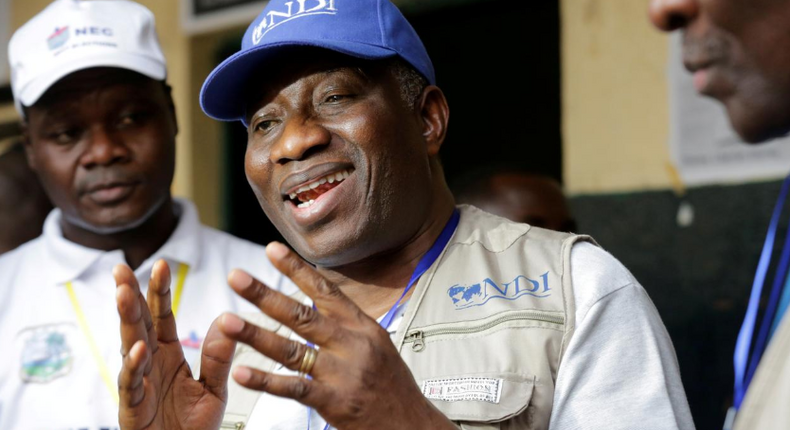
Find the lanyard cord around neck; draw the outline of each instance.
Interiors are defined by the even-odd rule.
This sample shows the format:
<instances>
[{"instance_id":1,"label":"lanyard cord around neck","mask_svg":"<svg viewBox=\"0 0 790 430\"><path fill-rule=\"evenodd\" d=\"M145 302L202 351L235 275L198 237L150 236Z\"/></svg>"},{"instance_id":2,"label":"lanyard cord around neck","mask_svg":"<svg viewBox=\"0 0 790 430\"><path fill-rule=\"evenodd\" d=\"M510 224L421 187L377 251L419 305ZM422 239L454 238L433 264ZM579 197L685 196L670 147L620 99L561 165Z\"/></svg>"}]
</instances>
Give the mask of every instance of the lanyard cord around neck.
<instances>
[{"instance_id":1,"label":"lanyard cord around neck","mask_svg":"<svg viewBox=\"0 0 790 430\"><path fill-rule=\"evenodd\" d=\"M756 272L745 317L737 339L734 355L735 388L733 406L728 412L724 428L731 428L736 412L740 408L762 352L766 340L763 335L758 335L758 344L753 353L751 359L749 357L763 288L770 264L779 222L790 185L790 175L783 182L777 201L774 208ZM790 231L785 241L785 248L782 253L772 293L772 300L776 295L777 286L783 284L781 276L786 275L790 258ZM776 308L775 304L769 304L769 312ZM771 318L767 313L765 318Z\"/></svg>"},{"instance_id":2,"label":"lanyard cord around neck","mask_svg":"<svg viewBox=\"0 0 790 430\"><path fill-rule=\"evenodd\" d=\"M84 335L94 359L98 367L99 373L115 404L119 404L119 396L116 384L110 374L108 367L92 334L84 312L79 302L73 287L73 283L69 280L65 285L69 298L76 315L79 326ZM172 306L172 310L175 318L179 308L185 280L190 267L186 264L179 264L177 272L177 279Z\"/></svg>"},{"instance_id":3,"label":"lanyard cord around neck","mask_svg":"<svg viewBox=\"0 0 790 430\"><path fill-rule=\"evenodd\" d=\"M387 330L391 325L404 298L420 278L434 263L445 248L450 239L454 233L458 224L460 217L459 211L455 209L451 217L434 243L425 255L421 258L400 298L395 302L379 323L381 327ZM310 421L312 412L312 408L308 408L307 415L307 430L310 430ZM331 426L327 423L322 430L328 430ZM314 347L314 344L307 342L308 347ZM316 305L313 305L314 310Z\"/></svg>"}]
</instances>

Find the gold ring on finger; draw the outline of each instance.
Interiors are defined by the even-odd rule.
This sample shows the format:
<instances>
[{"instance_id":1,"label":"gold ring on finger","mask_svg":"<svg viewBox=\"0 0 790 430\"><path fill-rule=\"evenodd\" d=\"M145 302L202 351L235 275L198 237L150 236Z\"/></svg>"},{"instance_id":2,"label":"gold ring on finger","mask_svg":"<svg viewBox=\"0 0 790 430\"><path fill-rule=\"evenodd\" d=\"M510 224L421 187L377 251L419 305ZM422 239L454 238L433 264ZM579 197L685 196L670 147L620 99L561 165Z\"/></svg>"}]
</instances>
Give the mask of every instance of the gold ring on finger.
<instances>
[{"instance_id":1,"label":"gold ring on finger","mask_svg":"<svg viewBox=\"0 0 790 430\"><path fill-rule=\"evenodd\" d=\"M303 378L310 374L314 366L316 359L318 353L316 349L308 346L305 351L301 365L299 369L299 376Z\"/></svg>"}]
</instances>

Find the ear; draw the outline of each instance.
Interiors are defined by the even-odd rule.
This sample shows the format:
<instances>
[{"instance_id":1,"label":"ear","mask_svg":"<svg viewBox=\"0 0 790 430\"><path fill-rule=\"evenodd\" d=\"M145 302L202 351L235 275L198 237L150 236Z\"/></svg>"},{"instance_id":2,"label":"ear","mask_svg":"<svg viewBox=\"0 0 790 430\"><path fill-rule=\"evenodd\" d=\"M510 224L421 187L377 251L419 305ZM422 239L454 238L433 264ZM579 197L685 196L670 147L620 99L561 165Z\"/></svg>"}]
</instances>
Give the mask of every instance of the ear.
<instances>
[{"instance_id":1,"label":"ear","mask_svg":"<svg viewBox=\"0 0 790 430\"><path fill-rule=\"evenodd\" d=\"M28 164L32 170L37 172L37 168L34 155L33 155L31 138L30 135L30 127L27 118L23 118L20 123L20 126L22 135L21 139L24 147Z\"/></svg>"},{"instance_id":2,"label":"ear","mask_svg":"<svg viewBox=\"0 0 790 430\"><path fill-rule=\"evenodd\" d=\"M422 94L419 106L419 112L423 125L423 136L426 142L429 155L434 156L438 154L440 148L446 137L449 118L449 107L446 99L442 91L436 86L430 85L425 88Z\"/></svg>"},{"instance_id":3,"label":"ear","mask_svg":"<svg viewBox=\"0 0 790 430\"><path fill-rule=\"evenodd\" d=\"M172 95L172 87L168 83L164 82L163 84L166 98L166 102L168 106L173 122L175 135L178 135L179 127L175 108L175 104Z\"/></svg>"}]
</instances>

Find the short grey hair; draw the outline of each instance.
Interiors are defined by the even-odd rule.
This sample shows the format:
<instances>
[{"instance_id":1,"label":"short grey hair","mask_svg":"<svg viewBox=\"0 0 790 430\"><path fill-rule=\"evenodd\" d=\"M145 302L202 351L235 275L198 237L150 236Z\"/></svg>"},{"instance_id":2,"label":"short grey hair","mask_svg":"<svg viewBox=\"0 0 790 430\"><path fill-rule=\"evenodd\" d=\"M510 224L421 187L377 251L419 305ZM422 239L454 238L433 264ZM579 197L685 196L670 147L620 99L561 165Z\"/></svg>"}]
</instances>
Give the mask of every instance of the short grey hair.
<instances>
[{"instance_id":1,"label":"short grey hair","mask_svg":"<svg viewBox=\"0 0 790 430\"><path fill-rule=\"evenodd\" d=\"M398 57L395 57L388 63L389 69L398 82L400 90L401 97L406 106L412 109L416 108L424 89L428 86L428 81L408 63Z\"/></svg>"}]
</instances>

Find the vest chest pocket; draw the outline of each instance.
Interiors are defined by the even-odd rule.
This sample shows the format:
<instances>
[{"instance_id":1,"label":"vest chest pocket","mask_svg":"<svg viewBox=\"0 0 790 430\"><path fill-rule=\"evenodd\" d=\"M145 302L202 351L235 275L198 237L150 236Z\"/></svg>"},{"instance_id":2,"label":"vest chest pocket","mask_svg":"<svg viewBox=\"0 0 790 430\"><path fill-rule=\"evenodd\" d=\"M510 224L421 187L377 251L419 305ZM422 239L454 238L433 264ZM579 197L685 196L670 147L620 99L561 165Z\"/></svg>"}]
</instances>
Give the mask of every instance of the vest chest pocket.
<instances>
[{"instance_id":1,"label":"vest chest pocket","mask_svg":"<svg viewBox=\"0 0 790 430\"><path fill-rule=\"evenodd\" d=\"M564 319L561 312L526 310L510 310L479 320L430 325L408 330L400 353L409 366L422 393L446 416L464 429L547 429L553 398L554 384L564 328Z\"/></svg>"},{"instance_id":2,"label":"vest chest pocket","mask_svg":"<svg viewBox=\"0 0 790 430\"><path fill-rule=\"evenodd\" d=\"M502 422L519 417L527 421L535 382L535 376L531 378L523 375L498 373L494 374L481 374L420 380L417 381L423 393L446 417L460 425L462 429L494 429L507 428ZM521 429L533 427L520 426Z\"/></svg>"}]
</instances>

